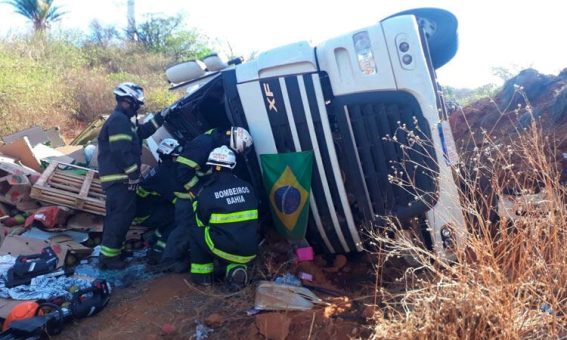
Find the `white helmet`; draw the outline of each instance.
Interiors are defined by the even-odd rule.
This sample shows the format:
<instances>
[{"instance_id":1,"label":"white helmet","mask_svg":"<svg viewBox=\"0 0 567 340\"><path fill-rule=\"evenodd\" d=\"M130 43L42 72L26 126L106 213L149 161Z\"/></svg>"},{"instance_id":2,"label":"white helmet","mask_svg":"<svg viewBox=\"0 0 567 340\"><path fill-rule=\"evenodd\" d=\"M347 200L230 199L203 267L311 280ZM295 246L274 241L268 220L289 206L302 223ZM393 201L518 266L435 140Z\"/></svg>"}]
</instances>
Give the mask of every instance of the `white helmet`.
<instances>
[{"instance_id":1,"label":"white helmet","mask_svg":"<svg viewBox=\"0 0 567 340\"><path fill-rule=\"evenodd\" d=\"M243 153L247 149L253 145L253 141L252 137L246 129L239 127L231 127L230 145L231 149L239 153Z\"/></svg>"},{"instance_id":2,"label":"white helmet","mask_svg":"<svg viewBox=\"0 0 567 340\"><path fill-rule=\"evenodd\" d=\"M157 152L164 155L168 155L172 154L177 153L176 150L179 146L179 144L177 140L172 138L164 138L160 143L158 147Z\"/></svg>"},{"instance_id":3,"label":"white helmet","mask_svg":"<svg viewBox=\"0 0 567 340\"><path fill-rule=\"evenodd\" d=\"M224 144L222 147L216 148L210 153L208 158L207 165L224 167L226 168L233 169L236 165L236 158L234 152L226 146Z\"/></svg>"},{"instance_id":4,"label":"white helmet","mask_svg":"<svg viewBox=\"0 0 567 340\"><path fill-rule=\"evenodd\" d=\"M143 106L144 102L144 95L143 88L135 83L129 82L124 82L119 85L115 88L113 92L116 96L121 97L128 97L133 99Z\"/></svg>"}]
</instances>

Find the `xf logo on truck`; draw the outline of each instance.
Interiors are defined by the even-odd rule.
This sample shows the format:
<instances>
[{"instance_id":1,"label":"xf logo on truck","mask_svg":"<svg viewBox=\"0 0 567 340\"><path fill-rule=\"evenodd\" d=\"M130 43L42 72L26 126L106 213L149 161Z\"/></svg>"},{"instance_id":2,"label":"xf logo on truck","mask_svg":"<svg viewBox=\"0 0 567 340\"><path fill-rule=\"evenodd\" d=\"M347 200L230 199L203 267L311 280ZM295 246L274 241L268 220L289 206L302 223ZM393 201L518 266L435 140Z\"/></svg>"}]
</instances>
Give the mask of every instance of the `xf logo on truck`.
<instances>
[{"instance_id":1,"label":"xf logo on truck","mask_svg":"<svg viewBox=\"0 0 567 340\"><path fill-rule=\"evenodd\" d=\"M263 89L266 100L267 100L268 110L278 112L276 105L276 100L274 94L270 88L270 84L268 83L263 83Z\"/></svg>"}]
</instances>

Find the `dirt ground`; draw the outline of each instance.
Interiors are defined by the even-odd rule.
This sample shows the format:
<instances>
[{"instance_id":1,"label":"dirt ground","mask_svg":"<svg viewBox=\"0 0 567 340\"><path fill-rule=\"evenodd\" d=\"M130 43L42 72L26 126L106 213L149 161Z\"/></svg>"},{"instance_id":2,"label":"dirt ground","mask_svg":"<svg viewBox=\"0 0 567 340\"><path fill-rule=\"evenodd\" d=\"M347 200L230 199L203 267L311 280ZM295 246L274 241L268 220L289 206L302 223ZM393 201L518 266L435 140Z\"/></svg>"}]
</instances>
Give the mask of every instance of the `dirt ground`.
<instances>
[{"instance_id":1,"label":"dirt ground","mask_svg":"<svg viewBox=\"0 0 567 340\"><path fill-rule=\"evenodd\" d=\"M315 261L298 264L281 262L281 255L273 254L262 259L262 269L256 268L254 278L264 279L288 272L296 273L303 272L313 275L312 284L340 292L341 297L333 297L320 292L314 292L329 304L304 312L264 312L251 316L246 313L254 306L255 283L237 294L229 294L220 287L204 288L192 286L188 274L169 274L143 282L138 282L126 288L115 289L109 305L98 315L68 325L57 339L196 339L197 325L205 325L213 331L208 334L208 339L342 339L365 337L370 334L368 317L372 314L374 279L372 267L367 259L359 257L348 259L341 255L335 258L316 257Z\"/></svg>"}]
</instances>

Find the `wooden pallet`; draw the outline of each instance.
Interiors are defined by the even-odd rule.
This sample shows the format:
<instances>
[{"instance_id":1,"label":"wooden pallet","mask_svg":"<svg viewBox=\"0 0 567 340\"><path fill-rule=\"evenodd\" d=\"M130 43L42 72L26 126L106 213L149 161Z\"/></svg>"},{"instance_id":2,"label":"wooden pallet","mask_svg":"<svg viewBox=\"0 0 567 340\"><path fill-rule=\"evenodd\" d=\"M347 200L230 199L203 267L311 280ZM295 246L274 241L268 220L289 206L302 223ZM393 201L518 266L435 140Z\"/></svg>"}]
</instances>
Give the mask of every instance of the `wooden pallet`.
<instances>
[{"instance_id":1,"label":"wooden pallet","mask_svg":"<svg viewBox=\"0 0 567 340\"><path fill-rule=\"evenodd\" d=\"M33 186L30 196L35 199L41 201L69 207L75 209L99 215L105 215L105 195L101 186L97 171L79 166L53 161L42 174L40 178ZM86 170L86 175L78 175L62 170L60 166L67 168Z\"/></svg>"}]
</instances>

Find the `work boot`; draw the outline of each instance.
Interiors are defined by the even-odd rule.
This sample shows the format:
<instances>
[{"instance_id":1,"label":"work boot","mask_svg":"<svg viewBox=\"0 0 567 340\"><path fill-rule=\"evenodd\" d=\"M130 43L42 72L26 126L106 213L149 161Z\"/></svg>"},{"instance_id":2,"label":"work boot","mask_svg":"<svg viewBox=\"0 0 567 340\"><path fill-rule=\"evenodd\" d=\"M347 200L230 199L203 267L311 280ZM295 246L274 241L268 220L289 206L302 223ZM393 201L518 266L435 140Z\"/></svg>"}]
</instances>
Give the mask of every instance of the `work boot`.
<instances>
[{"instance_id":1,"label":"work boot","mask_svg":"<svg viewBox=\"0 0 567 340\"><path fill-rule=\"evenodd\" d=\"M212 274L191 274L191 279L194 284L202 286L211 286L212 284Z\"/></svg>"},{"instance_id":2,"label":"work boot","mask_svg":"<svg viewBox=\"0 0 567 340\"><path fill-rule=\"evenodd\" d=\"M242 289L246 286L248 282L248 278L246 268L243 266L237 266L232 268L228 271L226 279L229 290L234 292L238 291Z\"/></svg>"},{"instance_id":3,"label":"work boot","mask_svg":"<svg viewBox=\"0 0 567 340\"><path fill-rule=\"evenodd\" d=\"M99 259L99 268L105 270L121 270L126 268L127 264L121 257L122 256L116 256L110 257L102 255L101 255Z\"/></svg>"}]
</instances>

